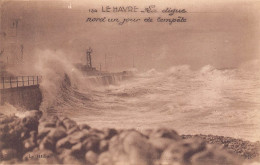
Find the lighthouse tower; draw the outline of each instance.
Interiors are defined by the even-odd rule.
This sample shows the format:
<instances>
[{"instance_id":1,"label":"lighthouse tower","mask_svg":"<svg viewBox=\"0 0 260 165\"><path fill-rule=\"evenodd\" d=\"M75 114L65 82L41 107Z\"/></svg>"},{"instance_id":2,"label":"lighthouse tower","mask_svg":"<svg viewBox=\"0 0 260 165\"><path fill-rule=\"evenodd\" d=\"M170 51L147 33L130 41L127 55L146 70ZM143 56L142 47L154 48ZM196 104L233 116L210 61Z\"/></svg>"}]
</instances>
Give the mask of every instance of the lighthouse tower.
<instances>
[{"instance_id":1,"label":"lighthouse tower","mask_svg":"<svg viewBox=\"0 0 260 165\"><path fill-rule=\"evenodd\" d=\"M92 67L92 61L91 54L93 51L90 46L89 48L86 52L86 66L91 69Z\"/></svg>"}]
</instances>

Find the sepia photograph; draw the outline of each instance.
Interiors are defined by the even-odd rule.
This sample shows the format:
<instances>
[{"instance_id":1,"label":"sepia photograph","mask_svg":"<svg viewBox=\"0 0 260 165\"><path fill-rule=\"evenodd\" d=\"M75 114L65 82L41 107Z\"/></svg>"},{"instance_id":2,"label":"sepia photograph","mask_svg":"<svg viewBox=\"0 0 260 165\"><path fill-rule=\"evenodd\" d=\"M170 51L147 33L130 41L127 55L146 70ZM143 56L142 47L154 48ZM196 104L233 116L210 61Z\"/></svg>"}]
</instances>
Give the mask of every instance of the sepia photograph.
<instances>
[{"instance_id":1,"label":"sepia photograph","mask_svg":"<svg viewBox=\"0 0 260 165\"><path fill-rule=\"evenodd\" d=\"M260 0L0 0L0 164L36 164L103 165L260 165L260 8Z\"/></svg>"}]
</instances>

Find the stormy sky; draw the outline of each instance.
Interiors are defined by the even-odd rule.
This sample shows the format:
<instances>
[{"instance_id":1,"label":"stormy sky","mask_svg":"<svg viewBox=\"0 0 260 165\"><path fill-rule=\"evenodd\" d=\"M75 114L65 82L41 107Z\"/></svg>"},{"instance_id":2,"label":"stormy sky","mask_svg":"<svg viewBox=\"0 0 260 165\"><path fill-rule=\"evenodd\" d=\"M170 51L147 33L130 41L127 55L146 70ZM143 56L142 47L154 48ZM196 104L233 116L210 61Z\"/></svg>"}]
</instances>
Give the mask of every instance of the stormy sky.
<instances>
[{"instance_id":1,"label":"stormy sky","mask_svg":"<svg viewBox=\"0 0 260 165\"><path fill-rule=\"evenodd\" d=\"M85 1L81 0L61 1L17 1L7 0L1 2L1 33L5 32L7 35L5 38L5 47L8 40L11 40L8 34L13 32L9 30L12 25L12 20L18 19L17 32L17 42L24 45L24 58L30 58L35 55L35 50L43 50L60 51L64 52L64 56L76 61L84 61L85 52L87 48L91 46L93 50L93 63L98 68L100 63L104 65L106 54L107 58L107 69L113 71L126 69L132 67L133 56L135 63L135 67L141 70L145 70L153 68L163 70L175 65L182 65L186 64L196 69L209 64L219 68L227 68L236 67L247 61L259 58L259 41L260 37L259 28L259 12L260 2L255 0L248 1L244 0L235 1L231 0L227 1L221 0L215 1L197 0L193 1L183 0L144 0L140 1L134 0L109 0ZM99 11L102 7L107 5L114 6L136 6L141 9L150 5L155 5L158 11L167 8L187 9L188 13L180 15L188 19L186 23L173 23L171 26L166 23L128 23L121 26L111 23L86 23L86 18L91 17L95 17L144 18L149 16L155 19L158 17L172 18L162 13L153 14L129 13L101 13L91 14L87 11L91 8L97 8Z\"/></svg>"}]
</instances>

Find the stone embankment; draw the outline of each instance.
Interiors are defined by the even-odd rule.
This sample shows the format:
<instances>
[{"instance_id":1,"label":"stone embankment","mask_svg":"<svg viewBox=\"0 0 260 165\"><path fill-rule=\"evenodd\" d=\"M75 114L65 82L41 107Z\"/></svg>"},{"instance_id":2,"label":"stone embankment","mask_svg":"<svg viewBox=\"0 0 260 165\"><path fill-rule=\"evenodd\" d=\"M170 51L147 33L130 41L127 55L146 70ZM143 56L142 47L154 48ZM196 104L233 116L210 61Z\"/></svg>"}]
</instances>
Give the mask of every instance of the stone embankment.
<instances>
[{"instance_id":1,"label":"stone embankment","mask_svg":"<svg viewBox=\"0 0 260 165\"><path fill-rule=\"evenodd\" d=\"M10 116L0 115L0 164L13 164L17 163L26 164L66 164L107 165L236 165L253 163L245 159L259 160L259 155L258 151L259 143L253 143L231 138L217 136L195 135L186 135L180 136L174 130L162 128L161 129L147 130L141 133L135 130L127 130L105 129L99 130L84 124L79 125L74 121L68 118L48 117L42 117L42 111L27 111L24 118L19 118L15 116Z\"/></svg>"}]
</instances>

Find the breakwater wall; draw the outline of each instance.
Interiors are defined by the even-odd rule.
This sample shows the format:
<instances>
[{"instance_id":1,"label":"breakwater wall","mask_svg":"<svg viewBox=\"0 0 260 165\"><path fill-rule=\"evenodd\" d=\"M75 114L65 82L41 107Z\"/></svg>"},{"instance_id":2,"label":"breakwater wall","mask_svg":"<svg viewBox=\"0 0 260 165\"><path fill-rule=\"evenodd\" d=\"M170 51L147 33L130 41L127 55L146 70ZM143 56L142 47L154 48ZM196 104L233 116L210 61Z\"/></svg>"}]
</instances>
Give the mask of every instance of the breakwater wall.
<instances>
[{"instance_id":1,"label":"breakwater wall","mask_svg":"<svg viewBox=\"0 0 260 165\"><path fill-rule=\"evenodd\" d=\"M122 81L127 80L133 77L133 74L130 72L129 72L123 71L125 72L113 73L108 73L95 76L88 76L88 80L91 80L89 81L95 84L102 85L109 85L116 84L118 82Z\"/></svg>"},{"instance_id":2,"label":"breakwater wall","mask_svg":"<svg viewBox=\"0 0 260 165\"><path fill-rule=\"evenodd\" d=\"M17 106L30 110L39 110L40 105L42 101L42 94L40 90L39 85L33 85L29 86L19 87L14 88L10 88L0 89L0 102L2 106L5 102L6 102L12 105Z\"/></svg>"}]
</instances>

